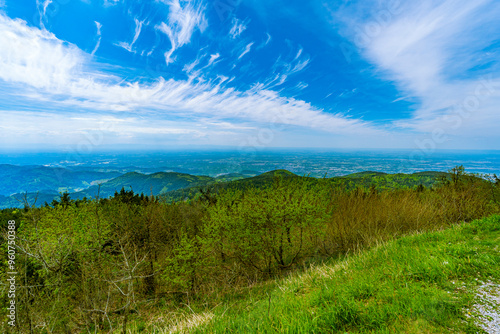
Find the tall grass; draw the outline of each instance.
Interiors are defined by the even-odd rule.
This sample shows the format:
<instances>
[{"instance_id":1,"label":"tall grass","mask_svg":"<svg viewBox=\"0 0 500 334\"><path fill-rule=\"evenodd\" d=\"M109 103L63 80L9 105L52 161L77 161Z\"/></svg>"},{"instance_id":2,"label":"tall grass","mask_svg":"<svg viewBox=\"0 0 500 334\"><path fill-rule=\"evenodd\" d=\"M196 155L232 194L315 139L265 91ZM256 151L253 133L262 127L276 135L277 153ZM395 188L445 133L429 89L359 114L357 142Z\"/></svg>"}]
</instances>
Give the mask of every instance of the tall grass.
<instances>
[{"instance_id":1,"label":"tall grass","mask_svg":"<svg viewBox=\"0 0 500 334\"><path fill-rule=\"evenodd\" d=\"M311 267L306 272L293 274L277 282L277 286L265 295L251 297L239 303L217 307L211 321L191 329L192 333L400 333L475 333L482 332L472 318L466 316L474 302L474 288L483 281L492 280L500 281L500 254L497 249L500 242L500 215L459 225L443 231L414 234L378 246L368 251L340 260L333 260L329 263Z\"/></svg>"}]
</instances>

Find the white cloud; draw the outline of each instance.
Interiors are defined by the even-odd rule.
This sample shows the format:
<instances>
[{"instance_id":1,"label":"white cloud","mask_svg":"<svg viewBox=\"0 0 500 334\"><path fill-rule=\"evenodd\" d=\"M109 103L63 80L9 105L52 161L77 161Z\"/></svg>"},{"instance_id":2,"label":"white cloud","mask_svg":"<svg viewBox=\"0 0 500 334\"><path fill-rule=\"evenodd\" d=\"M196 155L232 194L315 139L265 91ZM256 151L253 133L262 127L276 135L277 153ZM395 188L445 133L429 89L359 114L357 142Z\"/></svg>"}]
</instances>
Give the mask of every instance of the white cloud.
<instances>
[{"instance_id":1,"label":"white cloud","mask_svg":"<svg viewBox=\"0 0 500 334\"><path fill-rule=\"evenodd\" d=\"M65 45L52 34L44 30L28 27L24 21L18 19L14 20L13 20L0 13L0 33L0 68L0 80L23 83L33 87L56 91L62 89L64 85L69 84L76 74L81 71L80 65L87 62L88 55L84 54L81 50L72 45Z\"/></svg>"},{"instance_id":2,"label":"white cloud","mask_svg":"<svg viewBox=\"0 0 500 334\"><path fill-rule=\"evenodd\" d=\"M99 146L123 142L123 139L138 139L153 136L160 138L172 137L176 138L180 135L188 135L193 138L205 137L210 131L194 127L193 124L157 119L151 121L138 117L118 117L102 115L60 114L52 112L28 112L11 110L3 115L3 122L8 125L0 134L1 142L9 142L13 137L17 138L12 144L35 142L39 144L51 144L58 142L67 144L72 143L83 146L86 150Z\"/></svg>"},{"instance_id":3,"label":"white cloud","mask_svg":"<svg viewBox=\"0 0 500 334\"><path fill-rule=\"evenodd\" d=\"M198 57L192 63L186 64L184 65L183 70L184 71L189 74L190 73L193 71L196 66L198 66L202 58Z\"/></svg>"},{"instance_id":4,"label":"white cloud","mask_svg":"<svg viewBox=\"0 0 500 334\"><path fill-rule=\"evenodd\" d=\"M45 0L43 3L43 15L46 15L48 6L52 3L52 0Z\"/></svg>"},{"instance_id":5,"label":"white cloud","mask_svg":"<svg viewBox=\"0 0 500 334\"><path fill-rule=\"evenodd\" d=\"M369 10L360 5L365 3L358 2L335 14L336 20L344 20L344 28L340 31L357 46L361 54L378 67L379 72L384 78L395 82L405 96L416 97L421 102L412 119L405 121L396 121L395 125L419 131L430 132L438 128L448 133L463 133L498 136L498 129L492 131L489 121L500 122L498 86L496 91L477 96L475 92L487 74L493 75L490 84L494 86L499 84L498 59L488 56L484 49L500 40L500 3L492 0L467 1L463 0L449 0L438 2L428 0L397 2L394 8L384 2L378 3L373 2ZM443 121L447 117L454 117L457 109L468 98L477 98L480 102L474 115L461 123L460 130L450 128L450 122Z\"/></svg>"},{"instance_id":6,"label":"white cloud","mask_svg":"<svg viewBox=\"0 0 500 334\"><path fill-rule=\"evenodd\" d=\"M302 47L299 47L298 51L293 59L283 59L279 56L273 67L275 71L287 76L295 74L302 71L309 65L310 61L310 56L303 54L304 51Z\"/></svg>"},{"instance_id":7,"label":"white cloud","mask_svg":"<svg viewBox=\"0 0 500 334\"><path fill-rule=\"evenodd\" d=\"M236 130L254 130L258 129L256 127L244 125L240 125L228 122L220 121L215 121L208 119L199 119L200 123L205 127L215 127L223 129Z\"/></svg>"},{"instance_id":8,"label":"white cloud","mask_svg":"<svg viewBox=\"0 0 500 334\"><path fill-rule=\"evenodd\" d=\"M301 91L305 89L309 86L307 83L303 82L299 82L295 87L296 90Z\"/></svg>"},{"instance_id":9,"label":"white cloud","mask_svg":"<svg viewBox=\"0 0 500 334\"><path fill-rule=\"evenodd\" d=\"M123 42L119 42L114 44L116 45L123 48L129 52L134 52L133 47L137 40L141 32L142 27L144 23L144 20L140 21L136 18L134 18L135 26L135 31L133 39L131 43Z\"/></svg>"},{"instance_id":10,"label":"white cloud","mask_svg":"<svg viewBox=\"0 0 500 334\"><path fill-rule=\"evenodd\" d=\"M168 64L174 62L173 54L175 50L190 42L193 34L196 29L202 32L207 28L207 21L203 13L204 9L204 5L195 1L189 2L182 2L183 6L181 4L178 0L161 0L169 6L168 22L163 22L155 28L168 36L172 47L164 53L166 63Z\"/></svg>"},{"instance_id":11,"label":"white cloud","mask_svg":"<svg viewBox=\"0 0 500 334\"><path fill-rule=\"evenodd\" d=\"M198 67L204 59L208 57L208 54L200 52L194 61L190 63L184 65L183 70L188 76L190 82L194 80L203 80L203 70L206 69L220 61L220 53L211 54L206 65Z\"/></svg>"},{"instance_id":12,"label":"white cloud","mask_svg":"<svg viewBox=\"0 0 500 334\"><path fill-rule=\"evenodd\" d=\"M208 63L207 66L208 67L214 64L215 61L216 63L216 60L220 58L220 54L218 53L211 55Z\"/></svg>"},{"instance_id":13,"label":"white cloud","mask_svg":"<svg viewBox=\"0 0 500 334\"><path fill-rule=\"evenodd\" d=\"M267 38L264 44L266 46L271 42L272 38L270 34L268 32L267 34Z\"/></svg>"},{"instance_id":14,"label":"white cloud","mask_svg":"<svg viewBox=\"0 0 500 334\"><path fill-rule=\"evenodd\" d=\"M254 43L253 42L248 44L247 44L245 48L239 56L238 59L239 60L245 56L245 55L251 51L251 48Z\"/></svg>"},{"instance_id":15,"label":"white cloud","mask_svg":"<svg viewBox=\"0 0 500 334\"><path fill-rule=\"evenodd\" d=\"M98 49L100 45L101 39L101 30L102 24L96 21L94 21L96 25L97 30L97 34L98 40L91 54L93 56Z\"/></svg>"},{"instance_id":16,"label":"white cloud","mask_svg":"<svg viewBox=\"0 0 500 334\"><path fill-rule=\"evenodd\" d=\"M106 7L108 7L116 5L119 3L120 3L121 0L104 0L103 6ZM81 0L85 2L85 1L89 1L90 3L90 0Z\"/></svg>"},{"instance_id":17,"label":"white cloud","mask_svg":"<svg viewBox=\"0 0 500 334\"><path fill-rule=\"evenodd\" d=\"M181 118L195 120L201 117L209 118L214 122L226 122L232 119L232 123L251 122L262 124L284 124L309 128L336 133L347 133L368 134L381 133L366 123L337 114L326 113L306 102L292 98L282 97L278 92L268 89L254 89L247 91L240 91L224 86L231 81L220 77L210 81L198 80L196 82L161 78L157 82L150 84L140 84L136 82L125 82L122 78L93 70L92 58L71 44L64 43L48 32L27 26L24 21L11 19L0 14L0 30L4 32L0 37L0 44L5 47L0 48L0 83L14 85L24 85L21 90L28 100L33 100L39 105L49 104L53 108L75 107L81 110L93 110L116 115L121 112L136 118L140 116L156 120L161 119ZM141 129L146 127L137 125Z\"/></svg>"},{"instance_id":18,"label":"white cloud","mask_svg":"<svg viewBox=\"0 0 500 334\"><path fill-rule=\"evenodd\" d=\"M266 33L266 40L259 45L256 49L258 50L263 48L267 46L272 40L272 36L268 33Z\"/></svg>"},{"instance_id":19,"label":"white cloud","mask_svg":"<svg viewBox=\"0 0 500 334\"><path fill-rule=\"evenodd\" d=\"M256 86L262 89L272 89L276 87L284 84L291 76L304 70L310 62L310 59L308 55L303 54L304 52L303 48L300 46L296 54L293 58L284 59L281 55L277 58L273 67L272 75L271 75ZM289 90L299 92L307 86L303 81L300 86L302 86L302 89L298 89L297 85Z\"/></svg>"},{"instance_id":20,"label":"white cloud","mask_svg":"<svg viewBox=\"0 0 500 334\"><path fill-rule=\"evenodd\" d=\"M44 22L46 19L47 14L47 10L48 6L52 3L52 0L36 0L36 5L38 12L39 18L40 22L39 20L40 27L44 28Z\"/></svg>"},{"instance_id":21,"label":"white cloud","mask_svg":"<svg viewBox=\"0 0 500 334\"><path fill-rule=\"evenodd\" d=\"M301 47L300 47L294 59L294 61L299 59L303 52L303 48Z\"/></svg>"},{"instance_id":22,"label":"white cloud","mask_svg":"<svg viewBox=\"0 0 500 334\"><path fill-rule=\"evenodd\" d=\"M248 23L240 20L234 17L232 20L232 26L229 32L229 34L233 40L240 36L242 32L246 30Z\"/></svg>"},{"instance_id":23,"label":"white cloud","mask_svg":"<svg viewBox=\"0 0 500 334\"><path fill-rule=\"evenodd\" d=\"M310 59L308 58L300 61L299 61L294 65L289 68L287 72L288 74L292 74L297 73L305 69L310 62Z\"/></svg>"}]
</instances>

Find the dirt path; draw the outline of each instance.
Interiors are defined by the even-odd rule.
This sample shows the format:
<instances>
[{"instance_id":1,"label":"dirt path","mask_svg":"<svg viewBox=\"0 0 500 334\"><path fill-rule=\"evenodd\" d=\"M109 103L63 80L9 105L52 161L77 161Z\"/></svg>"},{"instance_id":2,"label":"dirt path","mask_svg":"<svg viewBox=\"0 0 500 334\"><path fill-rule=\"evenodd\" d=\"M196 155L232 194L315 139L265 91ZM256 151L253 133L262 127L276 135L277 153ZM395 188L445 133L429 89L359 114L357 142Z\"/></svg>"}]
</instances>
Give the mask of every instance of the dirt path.
<instances>
[{"instance_id":1,"label":"dirt path","mask_svg":"<svg viewBox=\"0 0 500 334\"><path fill-rule=\"evenodd\" d=\"M471 310L471 316L474 316L478 321L479 326L488 333L495 334L500 334L500 285L489 281L480 286L477 291L477 302Z\"/></svg>"}]
</instances>

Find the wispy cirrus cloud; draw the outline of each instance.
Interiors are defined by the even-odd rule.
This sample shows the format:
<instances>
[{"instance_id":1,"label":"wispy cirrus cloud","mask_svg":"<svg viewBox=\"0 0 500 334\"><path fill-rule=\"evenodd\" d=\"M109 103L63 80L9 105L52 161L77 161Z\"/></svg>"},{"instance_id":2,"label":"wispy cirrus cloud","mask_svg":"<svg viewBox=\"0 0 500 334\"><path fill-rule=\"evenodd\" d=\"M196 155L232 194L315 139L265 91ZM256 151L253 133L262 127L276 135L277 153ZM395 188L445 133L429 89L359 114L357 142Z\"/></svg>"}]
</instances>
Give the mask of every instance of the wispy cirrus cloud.
<instances>
[{"instance_id":1,"label":"wispy cirrus cloud","mask_svg":"<svg viewBox=\"0 0 500 334\"><path fill-rule=\"evenodd\" d=\"M238 60L242 59L244 56L250 52L252 47L254 43L252 42L250 43L248 43L238 57Z\"/></svg>"},{"instance_id":2,"label":"wispy cirrus cloud","mask_svg":"<svg viewBox=\"0 0 500 334\"><path fill-rule=\"evenodd\" d=\"M419 103L410 119L396 120L392 123L397 127L423 132L441 131L456 135L462 134L498 137L498 130L490 126L492 122L500 122L500 113L497 107L500 103L500 67L498 50L494 46L500 39L500 2L489 0L468 1L460 0L449 0L438 2L429 1L407 1L397 2L396 8L389 8L387 4L370 1L371 6L364 2L354 2L334 13L335 20L344 22L340 32L357 46L360 54L377 67L380 78L391 81L408 97L418 99ZM474 102L473 110L465 111L467 99ZM455 126L457 116L461 118L460 126Z\"/></svg>"},{"instance_id":3,"label":"wispy cirrus cloud","mask_svg":"<svg viewBox=\"0 0 500 334\"><path fill-rule=\"evenodd\" d=\"M310 61L310 57L306 55L303 55L303 51L304 51L302 47L299 47L299 50L298 50L296 55L292 61L285 63L280 64L284 67L284 71L286 75L291 75L299 72L302 71L309 65Z\"/></svg>"},{"instance_id":4,"label":"wispy cirrus cloud","mask_svg":"<svg viewBox=\"0 0 500 334\"><path fill-rule=\"evenodd\" d=\"M105 7L109 7L114 6L120 3L121 0L104 0L103 5ZM87 0L81 0L84 1L89 1Z\"/></svg>"},{"instance_id":5,"label":"wispy cirrus cloud","mask_svg":"<svg viewBox=\"0 0 500 334\"><path fill-rule=\"evenodd\" d=\"M192 36L196 29L203 33L207 26L207 20L204 14L205 7L203 3L199 1L181 2L178 0L161 0L169 7L168 20L156 26L157 30L165 34L170 39L171 48L164 53L166 63L169 64L175 61L173 54L177 49L190 42Z\"/></svg>"},{"instance_id":6,"label":"wispy cirrus cloud","mask_svg":"<svg viewBox=\"0 0 500 334\"><path fill-rule=\"evenodd\" d=\"M299 46L296 55L291 57L279 56L272 67L272 74L263 81L258 83L255 87L259 87L261 89L272 89L285 83L289 77L304 70L310 64L310 56L303 54L303 48ZM294 91L300 91L308 87L307 83L301 82L290 89Z\"/></svg>"},{"instance_id":7,"label":"wispy cirrus cloud","mask_svg":"<svg viewBox=\"0 0 500 334\"><path fill-rule=\"evenodd\" d=\"M40 27L44 28L45 26L46 17L47 13L47 9L52 2L52 0L36 0L36 5L38 13L39 19L39 23Z\"/></svg>"},{"instance_id":8,"label":"wispy cirrus cloud","mask_svg":"<svg viewBox=\"0 0 500 334\"><path fill-rule=\"evenodd\" d=\"M184 65L183 70L184 71L189 74L191 74L194 70L206 56L207 55L201 55L203 56L198 56L195 60L190 63Z\"/></svg>"},{"instance_id":9,"label":"wispy cirrus cloud","mask_svg":"<svg viewBox=\"0 0 500 334\"><path fill-rule=\"evenodd\" d=\"M256 124L284 124L335 133L364 134L382 133L365 122L345 117L341 114L330 114L303 101L289 97L280 96L278 92L268 89L255 89L242 91L226 86L232 79L220 76L212 80L179 80L159 78L155 83L140 83L136 81L126 81L120 76L97 71L91 57L73 45L63 42L49 32L28 26L24 21L11 19L0 14L0 30L5 31L0 37L0 44L6 47L0 49L0 78L3 82L23 86L22 94L26 99L37 101L39 105L49 104L54 108L71 107L100 113L104 116L128 115L127 117L137 118L146 115L151 121L148 126L141 126L140 129L148 129L161 120L170 121L181 119L188 123L196 124L199 118L210 118L214 123L223 124L230 123L236 126L244 122ZM214 54L208 62L214 63L217 58Z\"/></svg>"},{"instance_id":10,"label":"wispy cirrus cloud","mask_svg":"<svg viewBox=\"0 0 500 334\"><path fill-rule=\"evenodd\" d=\"M270 44L272 40L272 36L268 33L266 33L266 40L257 48L262 48L268 45L269 45L269 42Z\"/></svg>"},{"instance_id":11,"label":"wispy cirrus cloud","mask_svg":"<svg viewBox=\"0 0 500 334\"><path fill-rule=\"evenodd\" d=\"M250 21L242 21L238 19L235 17L233 17L232 22L232 26L229 32L230 37L233 39L235 39L241 35L246 29L249 22Z\"/></svg>"},{"instance_id":12,"label":"wispy cirrus cloud","mask_svg":"<svg viewBox=\"0 0 500 334\"><path fill-rule=\"evenodd\" d=\"M144 25L145 20L140 21L136 18L134 18L135 26L135 30L133 38L131 43L123 42L119 42L114 44L120 47L121 47L129 52L136 52L132 49L134 45L138 39L142 29L143 23Z\"/></svg>"},{"instance_id":13,"label":"wispy cirrus cloud","mask_svg":"<svg viewBox=\"0 0 500 334\"><path fill-rule=\"evenodd\" d=\"M207 67L211 66L218 61L216 60L220 58L220 54L218 53L217 53L215 54L210 55L210 58L208 62Z\"/></svg>"},{"instance_id":14,"label":"wispy cirrus cloud","mask_svg":"<svg viewBox=\"0 0 500 334\"><path fill-rule=\"evenodd\" d=\"M91 55L94 55L99 48L101 41L101 32L102 24L96 21L94 21L96 25L97 31L97 37L98 39L94 48L92 52L91 51Z\"/></svg>"}]
</instances>

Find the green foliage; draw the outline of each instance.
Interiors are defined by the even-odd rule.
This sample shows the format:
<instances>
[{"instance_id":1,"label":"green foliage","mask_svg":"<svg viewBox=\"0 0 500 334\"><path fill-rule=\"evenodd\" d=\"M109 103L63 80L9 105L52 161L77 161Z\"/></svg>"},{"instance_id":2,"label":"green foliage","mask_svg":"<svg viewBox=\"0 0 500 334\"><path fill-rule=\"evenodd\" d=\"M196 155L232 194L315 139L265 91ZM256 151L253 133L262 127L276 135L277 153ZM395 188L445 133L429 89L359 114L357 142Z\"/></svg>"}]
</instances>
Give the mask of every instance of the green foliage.
<instances>
[{"instance_id":1,"label":"green foliage","mask_svg":"<svg viewBox=\"0 0 500 334\"><path fill-rule=\"evenodd\" d=\"M253 178L217 184L212 187L190 187L198 193L189 200L170 203L159 201L153 196L138 195L128 188L114 189L114 197L108 199L78 200L65 193L51 206L1 211L2 218L18 220L18 268L24 279L19 294L20 330L27 332L34 328L58 332L107 332L147 321L151 313L185 309L183 305L203 310L243 295L248 288L299 270L305 265L355 252L410 233L435 230L498 213L499 181L468 174L460 167L431 184L430 178L437 176L430 172L419 175L392 175L365 173L343 178L319 179L298 176L286 171L266 173ZM382 275L380 262L364 262L365 266L376 267L375 271L362 271L365 279L354 285L345 284L355 277L347 273L333 283L318 284L324 279L316 276L314 284L295 285L287 296L290 307L283 303L283 315L289 314L300 306L311 312L301 328L301 317L291 321L296 331L328 332L331 328L378 330L394 319L393 313L406 306L402 314L412 319L426 319L421 310L437 305L451 311L433 311L427 316L444 319L458 309L439 292L420 285L397 291L404 304L399 305L391 294L403 282L429 282L445 285L452 275L473 275L474 270L489 271L481 263L487 260L475 248L451 243L443 254L416 241L413 252L418 256L431 255L426 261L415 262L410 257L408 237L405 246L385 258L391 271ZM195 184L204 178L158 173L152 176L163 185ZM235 325L238 331L283 329L278 315L274 313L268 327L258 327L240 322ZM271 295L265 296L260 310L244 321L251 321L271 315ZM438 265L450 257L474 259L471 265L458 262L444 268ZM318 298L307 299L301 304L302 296L320 287ZM428 234L429 242L441 242L439 234ZM381 308L374 300L377 295L389 306ZM380 287L376 282L387 280L386 274L395 279ZM483 221L490 230L498 228L495 222ZM409 299L413 294L424 296L417 303ZM482 233L476 224L468 233ZM0 273L3 279L7 271L3 262ZM346 286L337 293L332 292L337 285ZM141 174L128 175L140 182ZM0 298L6 299L4 290Z\"/></svg>"},{"instance_id":2,"label":"green foliage","mask_svg":"<svg viewBox=\"0 0 500 334\"><path fill-rule=\"evenodd\" d=\"M299 176L285 170L277 170L251 177L218 183L215 188L211 182L204 186L200 184L194 187L165 192L161 197L168 202L198 198L200 188L204 190L212 188L215 189L231 189L244 190L250 188L260 188L267 187L272 184L276 175L280 175L285 178L301 178L306 179L313 183L322 182L328 183L335 188L350 191L357 188L368 189L371 187L375 187L377 191L383 191L401 189L416 189L420 186L428 188L438 184L442 177L449 177L449 173L437 172L420 172L412 174L388 174L377 172L368 172L356 173L340 177L334 177L326 179L319 179L303 176Z\"/></svg>"},{"instance_id":3,"label":"green foliage","mask_svg":"<svg viewBox=\"0 0 500 334\"><path fill-rule=\"evenodd\" d=\"M324 190L312 185L306 180L296 180L276 177L271 187L261 189L257 188L249 188L244 191L236 190L225 190L220 193L214 206L209 207L206 227L207 243L218 246L217 253L224 257L237 259L245 266L270 275L277 269L287 268L297 263L304 255L314 253L314 247L323 230L321 224L327 213L320 205Z\"/></svg>"},{"instance_id":4,"label":"green foliage","mask_svg":"<svg viewBox=\"0 0 500 334\"><path fill-rule=\"evenodd\" d=\"M330 333L334 332L373 333L442 333L481 332L472 319L464 315L474 302L474 288L481 281L500 278L500 255L495 248L500 240L500 215L458 226L439 232L419 234L402 238L358 255L316 266L304 272L279 281L270 293L246 299L238 303L220 307L211 321L193 329L192 333Z\"/></svg>"}]
</instances>

